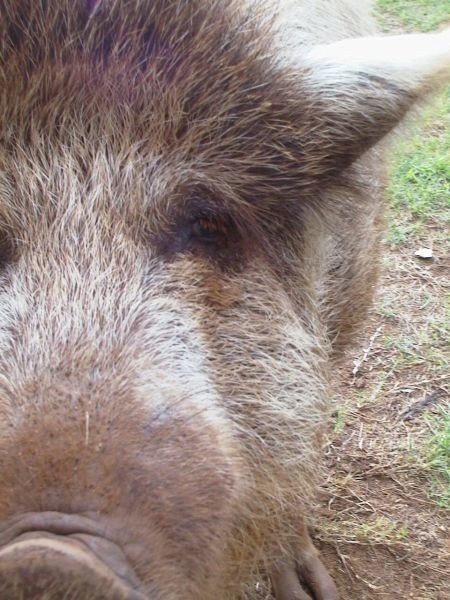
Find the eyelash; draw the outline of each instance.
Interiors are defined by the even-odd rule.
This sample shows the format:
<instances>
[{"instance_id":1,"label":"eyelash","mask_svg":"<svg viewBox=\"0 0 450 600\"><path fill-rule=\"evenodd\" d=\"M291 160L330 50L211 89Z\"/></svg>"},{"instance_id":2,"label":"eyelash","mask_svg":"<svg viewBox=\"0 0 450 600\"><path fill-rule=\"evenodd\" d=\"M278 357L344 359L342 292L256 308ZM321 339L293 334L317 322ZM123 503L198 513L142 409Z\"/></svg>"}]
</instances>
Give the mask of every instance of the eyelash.
<instances>
[{"instance_id":1,"label":"eyelash","mask_svg":"<svg viewBox=\"0 0 450 600\"><path fill-rule=\"evenodd\" d=\"M211 260L220 264L239 262L243 248L243 236L233 216L221 210L217 211L204 205L191 206L186 210L181 212L173 219L171 227L158 239L159 252L169 255L178 255L188 253Z\"/></svg>"},{"instance_id":2,"label":"eyelash","mask_svg":"<svg viewBox=\"0 0 450 600\"><path fill-rule=\"evenodd\" d=\"M206 215L198 217L192 224L191 229L191 239L208 245L219 244L226 241L232 229L231 219L224 217L218 217Z\"/></svg>"}]
</instances>

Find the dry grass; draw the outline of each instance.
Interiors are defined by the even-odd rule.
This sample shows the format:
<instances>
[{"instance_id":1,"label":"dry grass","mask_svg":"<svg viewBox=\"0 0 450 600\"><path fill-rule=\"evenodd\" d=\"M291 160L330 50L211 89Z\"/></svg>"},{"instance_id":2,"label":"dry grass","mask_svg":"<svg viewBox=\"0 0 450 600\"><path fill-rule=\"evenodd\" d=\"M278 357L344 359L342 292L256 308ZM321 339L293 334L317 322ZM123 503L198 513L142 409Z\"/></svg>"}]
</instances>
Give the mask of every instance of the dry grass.
<instances>
[{"instance_id":1,"label":"dry grass","mask_svg":"<svg viewBox=\"0 0 450 600\"><path fill-rule=\"evenodd\" d=\"M440 449L440 437L436 443L436 430L440 432L450 385L447 350L448 334L445 310L442 300L448 283L442 258L425 264L413 256L416 239L409 245L387 249L387 264L376 304L367 327L366 339L342 373L335 427L327 448L330 477L324 492L325 498L323 512L317 524L316 537L337 580L344 600L381 598L388 599L443 600L450 597L448 566L450 562L448 498L448 482L442 469L436 470L429 453Z\"/></svg>"}]
</instances>

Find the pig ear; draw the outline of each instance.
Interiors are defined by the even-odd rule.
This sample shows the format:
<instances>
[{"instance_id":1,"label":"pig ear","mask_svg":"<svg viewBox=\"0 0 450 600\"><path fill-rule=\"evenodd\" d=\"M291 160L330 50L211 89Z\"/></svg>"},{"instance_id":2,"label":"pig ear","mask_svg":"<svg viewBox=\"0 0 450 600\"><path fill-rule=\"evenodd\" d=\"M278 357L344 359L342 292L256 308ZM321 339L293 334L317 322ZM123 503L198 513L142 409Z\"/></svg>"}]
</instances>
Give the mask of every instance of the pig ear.
<instances>
[{"instance_id":1,"label":"pig ear","mask_svg":"<svg viewBox=\"0 0 450 600\"><path fill-rule=\"evenodd\" d=\"M446 80L450 80L450 28L441 33L394 36L375 36L351 39L330 44L313 47L301 60L304 78L302 84L311 106L311 113L308 118L311 125L308 143L317 146L316 150L322 162L322 175L331 174L346 167L393 129L417 100L425 96Z\"/></svg>"}]
</instances>

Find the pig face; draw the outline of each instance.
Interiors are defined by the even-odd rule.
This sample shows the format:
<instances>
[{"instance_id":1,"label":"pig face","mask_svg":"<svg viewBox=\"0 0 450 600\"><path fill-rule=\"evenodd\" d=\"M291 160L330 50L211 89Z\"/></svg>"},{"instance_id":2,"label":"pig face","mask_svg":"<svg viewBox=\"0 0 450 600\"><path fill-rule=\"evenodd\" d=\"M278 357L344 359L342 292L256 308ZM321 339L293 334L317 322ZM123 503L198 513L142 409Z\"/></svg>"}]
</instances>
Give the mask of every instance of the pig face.
<instances>
[{"instance_id":1,"label":"pig face","mask_svg":"<svg viewBox=\"0 0 450 600\"><path fill-rule=\"evenodd\" d=\"M376 244L376 184L367 185L367 163L357 159L394 126L410 105L443 74L442 41L435 45L418 76L367 54L359 65L345 43L304 49L302 58L278 53L281 38L263 14L257 18L240 2L58 2L6 0L0 10L0 261L0 597L72 598L182 598L235 597L258 565L293 557L302 543L300 525L314 492L333 345L342 345L365 311L374 275L371 252L361 240ZM351 241L355 250L352 264L342 263Z\"/></svg>"}]
</instances>

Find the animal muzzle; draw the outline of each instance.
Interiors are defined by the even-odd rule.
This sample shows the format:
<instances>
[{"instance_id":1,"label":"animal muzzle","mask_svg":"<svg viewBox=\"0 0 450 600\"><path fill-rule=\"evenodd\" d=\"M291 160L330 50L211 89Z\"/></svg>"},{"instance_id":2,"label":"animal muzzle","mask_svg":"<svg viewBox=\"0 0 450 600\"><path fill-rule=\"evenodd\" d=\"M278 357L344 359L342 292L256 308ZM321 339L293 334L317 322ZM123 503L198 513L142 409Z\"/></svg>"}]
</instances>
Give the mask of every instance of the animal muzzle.
<instances>
[{"instance_id":1,"label":"animal muzzle","mask_svg":"<svg viewBox=\"0 0 450 600\"><path fill-rule=\"evenodd\" d=\"M0 600L55 600L63 598L90 600L148 600L149 596L144 593L122 550L113 542L99 535L99 526L88 518L56 513L35 513L19 517L0 528Z\"/></svg>"}]
</instances>

